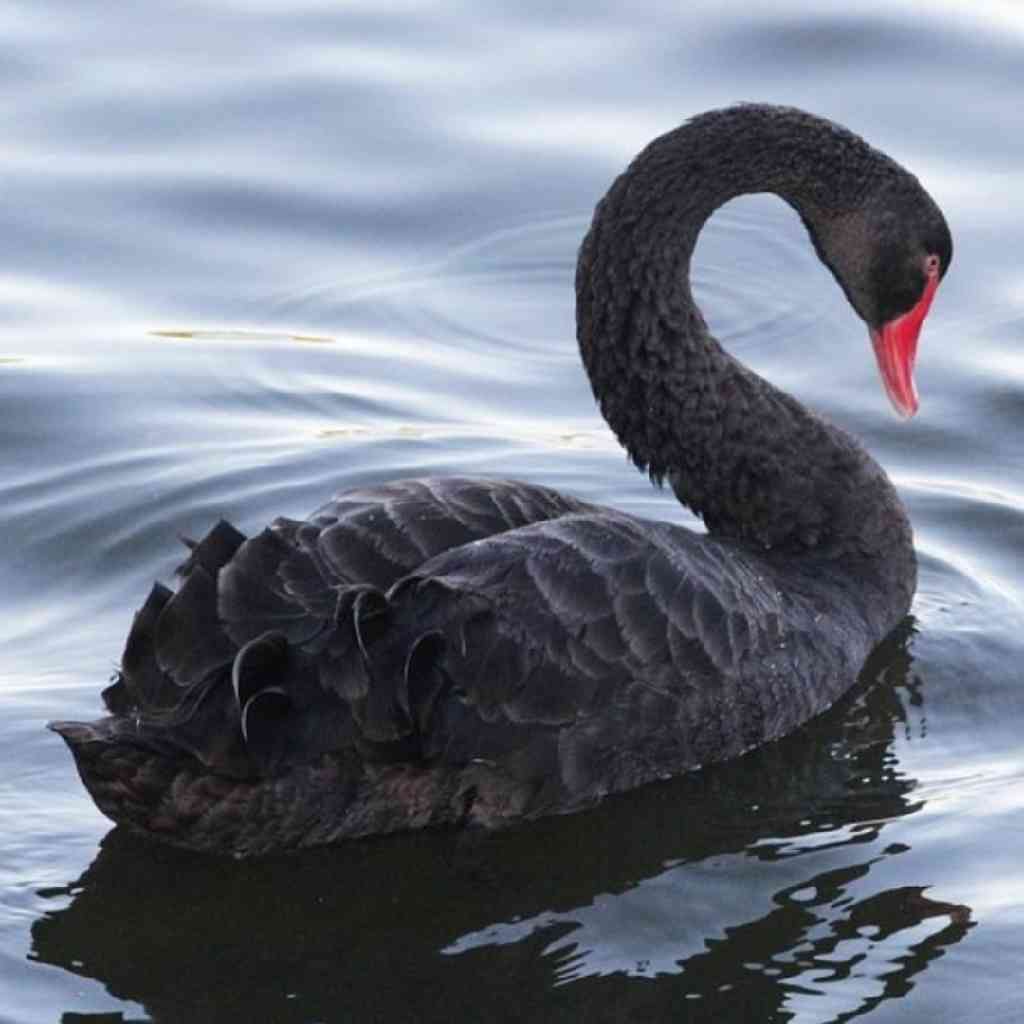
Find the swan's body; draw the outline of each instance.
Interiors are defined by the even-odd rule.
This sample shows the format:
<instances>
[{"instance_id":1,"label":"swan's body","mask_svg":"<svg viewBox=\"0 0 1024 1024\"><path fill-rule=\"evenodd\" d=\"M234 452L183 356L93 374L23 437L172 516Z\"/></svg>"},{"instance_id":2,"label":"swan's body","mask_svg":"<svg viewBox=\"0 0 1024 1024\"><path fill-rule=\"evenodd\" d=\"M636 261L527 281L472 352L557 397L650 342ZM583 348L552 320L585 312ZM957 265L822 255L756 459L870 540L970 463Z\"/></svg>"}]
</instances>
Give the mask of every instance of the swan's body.
<instances>
[{"instance_id":1,"label":"swan's body","mask_svg":"<svg viewBox=\"0 0 1024 1024\"><path fill-rule=\"evenodd\" d=\"M700 226L717 206L740 192L774 190L799 210L818 250L873 333L889 395L908 412L916 401L909 375L919 324L952 254L946 222L915 178L846 130L794 110L750 105L704 115L652 143L610 190L582 247L577 278L578 341L603 413L634 460L705 518L709 536L641 519L520 482L460 479L407 480L343 493L304 522L281 520L250 541L223 522L193 549L176 594L157 584L132 626L118 682L104 694L112 715L94 724L57 723L97 804L108 816L180 845L243 854L436 824L497 824L580 808L604 795L735 755L788 732L826 708L853 683L869 651L907 614L917 578L911 533L903 507L884 473L855 441L737 363L710 336L689 292L688 265Z\"/></svg>"}]
</instances>

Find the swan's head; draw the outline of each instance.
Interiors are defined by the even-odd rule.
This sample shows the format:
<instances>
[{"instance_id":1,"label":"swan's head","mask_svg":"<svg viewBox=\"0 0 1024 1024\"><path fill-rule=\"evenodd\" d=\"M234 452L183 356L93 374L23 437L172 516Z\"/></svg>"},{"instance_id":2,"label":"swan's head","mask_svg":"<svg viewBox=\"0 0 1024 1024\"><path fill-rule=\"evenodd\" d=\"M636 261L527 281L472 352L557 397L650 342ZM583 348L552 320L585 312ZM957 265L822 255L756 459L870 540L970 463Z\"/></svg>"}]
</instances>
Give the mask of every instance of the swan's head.
<instances>
[{"instance_id":1,"label":"swan's head","mask_svg":"<svg viewBox=\"0 0 1024 1024\"><path fill-rule=\"evenodd\" d=\"M913 374L919 334L939 284L949 267L952 257L952 239L945 220L937 205L914 177L899 169L899 174L872 192L860 208L834 217L815 240L853 307L867 325L886 393L900 416L913 416L919 405Z\"/></svg>"}]
</instances>

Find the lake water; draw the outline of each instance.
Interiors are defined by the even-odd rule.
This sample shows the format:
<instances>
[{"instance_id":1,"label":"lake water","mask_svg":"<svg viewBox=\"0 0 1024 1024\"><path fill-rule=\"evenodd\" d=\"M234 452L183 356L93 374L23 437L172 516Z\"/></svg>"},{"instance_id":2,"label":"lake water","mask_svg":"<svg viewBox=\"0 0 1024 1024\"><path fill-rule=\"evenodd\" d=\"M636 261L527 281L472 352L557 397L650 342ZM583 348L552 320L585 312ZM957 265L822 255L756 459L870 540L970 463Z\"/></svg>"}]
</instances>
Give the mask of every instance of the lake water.
<instances>
[{"instance_id":1,"label":"lake water","mask_svg":"<svg viewBox=\"0 0 1024 1024\"><path fill-rule=\"evenodd\" d=\"M42 0L0 6L0 181L0 452L0 1021L800 1021L1019 1021L1024 984L1024 175L1024 15L1015 3L856 3L814 14L805 3L457 4L253 0L129 5ZM911 621L875 655L855 693L797 735L734 763L611 800L593 812L492 836L415 835L245 864L187 855L112 830L90 803L48 718L96 718L135 606L181 557L176 535L201 533L221 515L252 532L277 514L305 515L337 488L404 474L466 472L524 477L651 516L685 517L629 466L597 414L577 356L572 319L574 254L597 198L643 143L698 111L744 98L796 104L844 122L917 172L948 215L957 255L921 338L919 417L900 424L888 409L865 335L789 209L769 196L737 200L711 220L699 245L695 289L714 329L737 355L862 437L896 480L914 520L923 573Z\"/></svg>"}]
</instances>

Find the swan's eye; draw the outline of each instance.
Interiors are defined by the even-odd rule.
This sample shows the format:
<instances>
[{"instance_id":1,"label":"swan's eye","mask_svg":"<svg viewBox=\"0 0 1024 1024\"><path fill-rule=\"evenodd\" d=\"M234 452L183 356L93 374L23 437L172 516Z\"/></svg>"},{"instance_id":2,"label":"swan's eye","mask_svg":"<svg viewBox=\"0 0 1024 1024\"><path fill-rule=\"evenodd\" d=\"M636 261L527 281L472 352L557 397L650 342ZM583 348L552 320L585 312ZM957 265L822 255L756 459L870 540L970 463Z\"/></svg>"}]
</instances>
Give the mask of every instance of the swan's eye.
<instances>
[{"instance_id":1,"label":"swan's eye","mask_svg":"<svg viewBox=\"0 0 1024 1024\"><path fill-rule=\"evenodd\" d=\"M930 254L926 259L924 265L925 273L929 276L936 276L939 272L941 262L937 254Z\"/></svg>"}]
</instances>

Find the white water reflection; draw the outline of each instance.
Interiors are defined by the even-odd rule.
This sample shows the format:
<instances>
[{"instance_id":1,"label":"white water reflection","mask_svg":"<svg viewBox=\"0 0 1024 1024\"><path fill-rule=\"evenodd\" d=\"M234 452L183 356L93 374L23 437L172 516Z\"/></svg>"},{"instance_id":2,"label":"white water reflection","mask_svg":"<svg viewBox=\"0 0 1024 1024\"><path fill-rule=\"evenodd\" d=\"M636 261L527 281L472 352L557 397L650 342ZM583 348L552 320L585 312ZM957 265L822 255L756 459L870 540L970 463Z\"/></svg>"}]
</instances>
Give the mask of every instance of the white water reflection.
<instances>
[{"instance_id":1,"label":"white water reflection","mask_svg":"<svg viewBox=\"0 0 1024 1024\"><path fill-rule=\"evenodd\" d=\"M713 951L739 933L759 927L786 907L801 908L800 935L785 952L742 964L744 972L784 978L785 999L781 1007L803 1024L821 1024L864 1011L888 997L887 977L901 973L914 952L954 924L962 927L970 919L967 907L940 903L936 894L904 892L900 856L909 848L891 841L883 854L864 860L864 823L786 839L766 839L745 853L717 856L698 863L675 865L621 893L598 894L589 905L496 925L460 937L441 952L452 957L485 947L514 945L537 933L554 936L540 954L552 960L558 984L564 985L587 977L617 975L636 978L683 975L685 997L703 1000L708 993ZM891 889L931 907L924 920L917 919L896 930L870 922L864 908ZM757 852L767 846L775 855L767 862Z\"/></svg>"}]
</instances>

